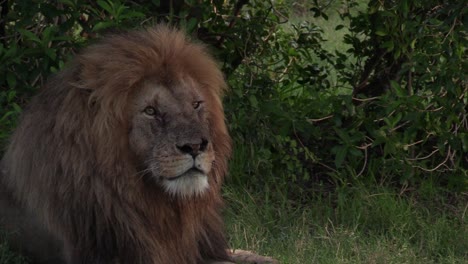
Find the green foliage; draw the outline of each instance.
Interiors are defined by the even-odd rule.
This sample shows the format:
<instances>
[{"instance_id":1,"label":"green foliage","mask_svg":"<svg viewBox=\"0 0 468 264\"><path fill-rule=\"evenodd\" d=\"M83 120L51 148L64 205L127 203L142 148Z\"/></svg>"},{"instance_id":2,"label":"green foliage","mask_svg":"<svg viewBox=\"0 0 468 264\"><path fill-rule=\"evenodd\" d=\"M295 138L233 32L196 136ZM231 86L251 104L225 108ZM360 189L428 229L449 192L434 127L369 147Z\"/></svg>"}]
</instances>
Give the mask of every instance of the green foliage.
<instances>
[{"instance_id":1,"label":"green foliage","mask_svg":"<svg viewBox=\"0 0 468 264\"><path fill-rule=\"evenodd\" d=\"M440 185L455 190L467 190L466 154L468 150L467 117L466 32L463 28L463 16L467 8L461 3L447 3L435 1L404 1L392 2L370 1L366 10L358 6L359 2L351 1L337 2L325 1L297 2L295 10L303 14L310 13L310 18L301 23L285 24L291 11L290 2L243 1L226 3L222 1L203 4L193 1L176 2L156 1L108 1L63 0L59 1L7 1L2 4L2 41L0 45L1 85L0 140L4 141L14 125L21 108L50 75L60 70L73 55L90 40L108 31L145 26L163 21L179 25L211 46L221 62L231 88L226 104L226 111L236 145L245 145L242 149L246 163L234 181L252 182L254 187L272 183L272 177L279 180L273 183L286 184L292 193L303 194L316 184L346 184L358 181L396 183L396 187L418 184L429 177L438 178ZM335 30L345 30L344 41L349 49L332 50L319 27L313 23L319 19L328 19L331 14L342 21Z\"/></svg>"},{"instance_id":2,"label":"green foliage","mask_svg":"<svg viewBox=\"0 0 468 264\"><path fill-rule=\"evenodd\" d=\"M343 80L352 84L356 110L353 121L361 121L351 125L365 135L360 142L361 146L366 146L367 156L374 167L368 167L372 171L383 167L384 173L403 184L419 182L429 176L440 177L443 183L454 189L462 190L467 188L466 149L467 114L466 107L468 98L465 48L468 43L461 19L466 10L462 3L449 4L435 1L401 1L393 3L376 1L370 1L367 12L352 16L348 13L343 16L350 18L350 33L344 38L353 46L350 50L356 58L363 58L352 65L359 71Z\"/></svg>"},{"instance_id":3,"label":"green foliage","mask_svg":"<svg viewBox=\"0 0 468 264\"><path fill-rule=\"evenodd\" d=\"M408 1L390 2L370 1L365 12L355 10L358 3L348 0L339 10L342 23L335 30L348 30L343 40L351 48L330 53L321 30L311 23L296 25L287 30L280 26L271 28L257 54L249 56L229 80L233 88L233 95L228 100L227 109L236 109L229 114L238 145L254 142L256 149L246 149L247 162L244 180L254 182L253 186L264 186L260 183L279 184L302 197L313 184L352 184L358 182L373 182L390 184L403 189L420 184L429 178L435 179L439 186L455 191L462 191L468 189L467 159L467 100L466 51L467 39L462 20L467 8L461 3L448 3L433 1ZM323 12L318 4L311 9L317 18ZM332 73L336 73L336 83L334 83Z\"/></svg>"}]
</instances>

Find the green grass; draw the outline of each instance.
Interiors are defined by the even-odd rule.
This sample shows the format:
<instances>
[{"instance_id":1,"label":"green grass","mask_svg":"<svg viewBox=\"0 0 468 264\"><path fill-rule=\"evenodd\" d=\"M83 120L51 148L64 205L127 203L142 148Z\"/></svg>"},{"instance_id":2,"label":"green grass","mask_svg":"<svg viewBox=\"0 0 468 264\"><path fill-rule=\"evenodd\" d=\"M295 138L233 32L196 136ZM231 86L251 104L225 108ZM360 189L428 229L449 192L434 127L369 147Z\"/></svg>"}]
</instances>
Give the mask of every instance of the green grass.
<instances>
[{"instance_id":1,"label":"green grass","mask_svg":"<svg viewBox=\"0 0 468 264\"><path fill-rule=\"evenodd\" d=\"M277 258L282 263L298 264L313 263L457 263L468 263L468 250L467 195L458 197L458 202L451 205L440 199L441 196L423 197L406 197L384 187L354 187L342 188L328 194L328 198L313 198L306 205L298 206L287 200L268 200L264 193L252 193L237 185L233 186L228 184L225 189L226 204L225 217L227 229L232 247L251 250ZM10 252L5 243L0 243L0 264L21 264L26 263L23 259Z\"/></svg>"},{"instance_id":2,"label":"green grass","mask_svg":"<svg viewBox=\"0 0 468 264\"><path fill-rule=\"evenodd\" d=\"M467 219L468 193L455 194L442 191L439 185L435 184L429 179L417 189L403 192L394 187L389 183L372 182L367 185L317 187L315 191L307 191L302 187L289 183L287 177L280 176L281 172L269 173L262 173L260 163L255 163L256 159L251 157L254 147L237 142L230 165L230 176L224 190L227 207L225 211L225 219L231 247L250 250L277 258L282 263L292 264L325 263L468 263L468 224ZM299 202L296 195L291 194L292 190L302 191L303 200ZM287 197L296 197L294 200Z\"/></svg>"},{"instance_id":3,"label":"green grass","mask_svg":"<svg viewBox=\"0 0 468 264\"><path fill-rule=\"evenodd\" d=\"M400 196L395 192L383 187L365 188L343 188L330 195L328 199L316 198L301 206L289 206L287 201L266 202L262 194L254 194L236 187L228 187L225 193L227 201L226 220L232 246L236 248L248 249L277 258L282 263L468 263L468 226L466 220L466 196L461 198L455 206L437 202L419 203L416 198Z\"/></svg>"}]
</instances>

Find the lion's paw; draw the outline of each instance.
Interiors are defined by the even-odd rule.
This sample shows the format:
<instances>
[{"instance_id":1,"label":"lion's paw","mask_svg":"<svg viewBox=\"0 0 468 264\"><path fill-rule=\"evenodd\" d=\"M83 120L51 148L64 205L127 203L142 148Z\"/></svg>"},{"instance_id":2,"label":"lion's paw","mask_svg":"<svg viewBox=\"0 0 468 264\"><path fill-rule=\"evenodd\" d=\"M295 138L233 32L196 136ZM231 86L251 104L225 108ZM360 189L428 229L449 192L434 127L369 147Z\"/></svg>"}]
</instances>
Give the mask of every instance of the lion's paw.
<instances>
[{"instance_id":1,"label":"lion's paw","mask_svg":"<svg viewBox=\"0 0 468 264\"><path fill-rule=\"evenodd\" d=\"M266 256L262 256L250 251L244 250L236 249L234 250L229 250L229 253L233 261L238 264L278 264L280 263L276 260L270 257Z\"/></svg>"}]
</instances>

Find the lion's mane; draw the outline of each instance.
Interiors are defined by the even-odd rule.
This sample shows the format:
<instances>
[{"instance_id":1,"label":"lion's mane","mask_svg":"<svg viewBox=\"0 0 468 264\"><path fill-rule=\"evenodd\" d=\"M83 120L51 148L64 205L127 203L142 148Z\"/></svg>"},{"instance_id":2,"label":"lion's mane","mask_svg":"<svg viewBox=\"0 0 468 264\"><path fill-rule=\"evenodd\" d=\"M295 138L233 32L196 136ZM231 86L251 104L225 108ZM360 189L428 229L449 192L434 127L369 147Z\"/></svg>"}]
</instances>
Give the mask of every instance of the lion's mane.
<instances>
[{"instance_id":1,"label":"lion's mane","mask_svg":"<svg viewBox=\"0 0 468 264\"><path fill-rule=\"evenodd\" d=\"M221 204L220 187L227 169L227 160L230 154L230 139L225 125L221 97L226 86L222 74L203 46L187 40L184 34L162 25L148 30L110 35L86 49L72 61L69 67L50 80L42 91L34 97L24 112L2 161L2 174L0 178L1 193L13 204L34 218L52 237L63 244L66 263L203 263L207 260L227 260L227 245L223 232L223 226L219 211ZM182 75L188 75L200 85L200 91L207 99L208 123L216 161L208 177L210 188L204 195L190 198L169 196L158 186L143 179L135 163L135 158L129 149L128 134L128 102L132 94L146 78L152 78L169 85Z\"/></svg>"}]
</instances>

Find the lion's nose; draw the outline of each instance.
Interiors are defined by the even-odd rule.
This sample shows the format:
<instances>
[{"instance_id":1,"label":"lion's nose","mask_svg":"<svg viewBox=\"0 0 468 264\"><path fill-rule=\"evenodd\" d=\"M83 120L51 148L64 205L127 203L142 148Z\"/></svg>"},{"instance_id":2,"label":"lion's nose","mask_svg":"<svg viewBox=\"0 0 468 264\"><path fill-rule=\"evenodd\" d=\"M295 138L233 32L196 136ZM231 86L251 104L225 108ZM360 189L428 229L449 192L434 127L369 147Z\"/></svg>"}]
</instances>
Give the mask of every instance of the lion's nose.
<instances>
[{"instance_id":1,"label":"lion's nose","mask_svg":"<svg viewBox=\"0 0 468 264\"><path fill-rule=\"evenodd\" d=\"M208 140L204 139L202 139L200 143L187 143L180 146L181 145L177 145L177 148L183 153L189 154L193 157L195 158L198 155L206 150L208 144Z\"/></svg>"}]
</instances>

